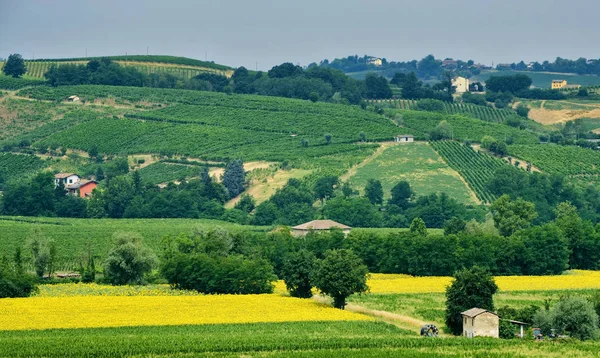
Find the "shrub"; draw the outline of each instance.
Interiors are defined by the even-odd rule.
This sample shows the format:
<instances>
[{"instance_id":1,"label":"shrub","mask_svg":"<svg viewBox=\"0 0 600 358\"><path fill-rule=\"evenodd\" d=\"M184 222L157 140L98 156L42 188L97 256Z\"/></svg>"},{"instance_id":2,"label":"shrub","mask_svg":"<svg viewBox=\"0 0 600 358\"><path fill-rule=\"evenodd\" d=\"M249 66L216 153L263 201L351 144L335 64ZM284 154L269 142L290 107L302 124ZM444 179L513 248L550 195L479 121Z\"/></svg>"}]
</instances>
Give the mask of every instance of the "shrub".
<instances>
[{"instance_id":1,"label":"shrub","mask_svg":"<svg viewBox=\"0 0 600 358\"><path fill-rule=\"evenodd\" d=\"M561 333L567 333L572 337L584 340L594 338L598 327L598 317L591 302L582 297L569 297L561 299L553 309L553 321L554 327Z\"/></svg>"},{"instance_id":2,"label":"shrub","mask_svg":"<svg viewBox=\"0 0 600 358\"><path fill-rule=\"evenodd\" d=\"M445 107L444 106L444 102L434 99L422 99L418 101L417 102L415 109L416 107L416 110L425 111L440 112L444 112Z\"/></svg>"},{"instance_id":3,"label":"shrub","mask_svg":"<svg viewBox=\"0 0 600 358\"><path fill-rule=\"evenodd\" d=\"M153 252L143 244L141 238L138 234L124 233L114 234L115 242L113 247L109 252L104 264L104 271L105 279L113 285L144 284L144 276L149 273L157 265L157 259Z\"/></svg>"},{"instance_id":4,"label":"shrub","mask_svg":"<svg viewBox=\"0 0 600 358\"><path fill-rule=\"evenodd\" d=\"M0 267L0 298L29 297L36 289L36 282L33 276L23 273L17 272L7 268Z\"/></svg>"}]
</instances>

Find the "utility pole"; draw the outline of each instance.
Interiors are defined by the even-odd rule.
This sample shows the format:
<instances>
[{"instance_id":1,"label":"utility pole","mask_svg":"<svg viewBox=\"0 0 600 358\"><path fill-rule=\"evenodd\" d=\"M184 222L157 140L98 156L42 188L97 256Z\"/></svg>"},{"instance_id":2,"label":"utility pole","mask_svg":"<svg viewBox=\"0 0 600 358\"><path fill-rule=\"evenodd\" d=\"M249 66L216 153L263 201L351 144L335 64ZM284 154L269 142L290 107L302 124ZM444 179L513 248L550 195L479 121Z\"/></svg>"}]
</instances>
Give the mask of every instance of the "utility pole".
<instances>
[{"instance_id":1,"label":"utility pole","mask_svg":"<svg viewBox=\"0 0 600 358\"><path fill-rule=\"evenodd\" d=\"M147 46L147 56L149 53L149 46Z\"/></svg>"},{"instance_id":2,"label":"utility pole","mask_svg":"<svg viewBox=\"0 0 600 358\"><path fill-rule=\"evenodd\" d=\"M85 48L85 55L86 59L88 56L87 52L87 48Z\"/></svg>"}]
</instances>

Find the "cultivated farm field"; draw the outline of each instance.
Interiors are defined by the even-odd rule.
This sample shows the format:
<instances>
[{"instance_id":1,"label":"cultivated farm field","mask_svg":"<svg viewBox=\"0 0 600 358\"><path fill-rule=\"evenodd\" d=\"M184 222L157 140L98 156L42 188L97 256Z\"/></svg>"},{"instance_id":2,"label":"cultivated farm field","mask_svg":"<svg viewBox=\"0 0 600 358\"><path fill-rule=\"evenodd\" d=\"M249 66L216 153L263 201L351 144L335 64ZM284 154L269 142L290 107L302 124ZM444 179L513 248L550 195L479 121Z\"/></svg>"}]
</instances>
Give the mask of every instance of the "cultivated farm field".
<instances>
[{"instance_id":1,"label":"cultivated farm field","mask_svg":"<svg viewBox=\"0 0 600 358\"><path fill-rule=\"evenodd\" d=\"M443 192L460 202L474 204L477 200L456 172L448 166L428 144L421 141L391 146L365 165L359 168L349 180L352 185L362 190L369 179L376 179L381 181L385 197L389 197L391 188L400 181L407 180L417 195L425 195Z\"/></svg>"},{"instance_id":2,"label":"cultivated farm field","mask_svg":"<svg viewBox=\"0 0 600 358\"><path fill-rule=\"evenodd\" d=\"M461 174L470 187L475 193L478 199L486 203L491 203L495 198L486 187L487 184L493 177L495 170L507 163L502 160L480 152L477 152L470 147L460 143L452 141L438 141L436 142L431 142L431 146L441 155L449 166Z\"/></svg>"},{"instance_id":3,"label":"cultivated farm field","mask_svg":"<svg viewBox=\"0 0 600 358\"><path fill-rule=\"evenodd\" d=\"M90 355L101 357L147 355L168 357L185 355L268 356L367 357L392 356L403 357L478 356L495 357L518 356L531 357L556 355L590 357L595 355L600 347L597 342L535 342L528 340L470 339L444 336L434 339L418 337L418 322L443 323L443 293L375 293L378 282L397 283L399 279L421 282L423 278L401 277L397 275L375 275L369 282L373 293L353 296L346 312L312 300L287 297L284 292L260 295L200 295L178 291L175 296L166 285L139 288L73 284L42 286L39 294L30 298L0 300L0 357L50 356L63 357ZM600 285L597 273L575 272L580 282L587 283L588 290L571 291L557 290L514 292L504 286L501 277L497 277L501 290L494 301L498 307L507 304L517 307L539 304L569 292L584 294ZM524 277L512 279L525 289L532 280ZM394 292L404 292L405 283L400 283ZM373 310L385 311L390 314L370 314ZM569 282L571 274L559 277ZM355 311L358 305L363 308L361 313Z\"/></svg>"}]
</instances>

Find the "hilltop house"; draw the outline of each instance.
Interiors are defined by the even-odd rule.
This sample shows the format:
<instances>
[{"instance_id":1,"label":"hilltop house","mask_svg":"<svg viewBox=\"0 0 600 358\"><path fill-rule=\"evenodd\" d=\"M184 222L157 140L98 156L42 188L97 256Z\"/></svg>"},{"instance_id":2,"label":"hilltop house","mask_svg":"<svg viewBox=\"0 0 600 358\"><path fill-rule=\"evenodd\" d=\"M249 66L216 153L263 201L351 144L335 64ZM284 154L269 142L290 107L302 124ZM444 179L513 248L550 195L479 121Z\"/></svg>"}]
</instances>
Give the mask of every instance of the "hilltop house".
<instances>
[{"instance_id":1,"label":"hilltop house","mask_svg":"<svg viewBox=\"0 0 600 358\"><path fill-rule=\"evenodd\" d=\"M382 59L374 57L371 57L367 59L367 64L372 65L378 66L376 67L382 66Z\"/></svg>"},{"instance_id":2,"label":"hilltop house","mask_svg":"<svg viewBox=\"0 0 600 358\"><path fill-rule=\"evenodd\" d=\"M72 173L60 173L55 175L55 186L58 186L62 181L62 183L65 188L70 185L72 185L80 181L80 177L76 174Z\"/></svg>"},{"instance_id":3,"label":"hilltop house","mask_svg":"<svg viewBox=\"0 0 600 358\"><path fill-rule=\"evenodd\" d=\"M463 321L463 336L471 338L478 336L483 336L488 337L499 338L499 316L492 312L478 308L473 308L461 313Z\"/></svg>"},{"instance_id":4,"label":"hilltop house","mask_svg":"<svg viewBox=\"0 0 600 358\"><path fill-rule=\"evenodd\" d=\"M450 69L459 67L458 66L458 61L456 60L450 59L446 59L442 61L442 65L441 66L445 68L450 68Z\"/></svg>"},{"instance_id":5,"label":"hilltop house","mask_svg":"<svg viewBox=\"0 0 600 358\"><path fill-rule=\"evenodd\" d=\"M315 220L293 227L292 228L292 234L295 236L304 236L310 231L327 231L333 229L341 229L346 236L350 231L351 227L336 222L331 220Z\"/></svg>"},{"instance_id":6,"label":"hilltop house","mask_svg":"<svg viewBox=\"0 0 600 358\"><path fill-rule=\"evenodd\" d=\"M564 87L567 85L567 81L565 80L553 80L551 84L551 89L559 89Z\"/></svg>"},{"instance_id":7,"label":"hilltop house","mask_svg":"<svg viewBox=\"0 0 600 358\"><path fill-rule=\"evenodd\" d=\"M60 173L55 175L55 187L62 183L68 195L72 195L77 196L84 198L90 197L92 192L97 186L97 182L92 180L88 180L80 178L77 174L71 173Z\"/></svg>"},{"instance_id":8,"label":"hilltop house","mask_svg":"<svg viewBox=\"0 0 600 358\"><path fill-rule=\"evenodd\" d=\"M68 102L76 102L80 101L80 98L78 96L74 95L70 96L67 99Z\"/></svg>"},{"instance_id":9,"label":"hilltop house","mask_svg":"<svg viewBox=\"0 0 600 358\"><path fill-rule=\"evenodd\" d=\"M470 83L469 79L460 76L455 78L452 81L452 86L456 88L456 93L464 93L469 91L469 87Z\"/></svg>"},{"instance_id":10,"label":"hilltop house","mask_svg":"<svg viewBox=\"0 0 600 358\"><path fill-rule=\"evenodd\" d=\"M554 89L578 89L582 86L578 84L573 84L569 85L566 80L553 80L551 84L551 88Z\"/></svg>"}]
</instances>

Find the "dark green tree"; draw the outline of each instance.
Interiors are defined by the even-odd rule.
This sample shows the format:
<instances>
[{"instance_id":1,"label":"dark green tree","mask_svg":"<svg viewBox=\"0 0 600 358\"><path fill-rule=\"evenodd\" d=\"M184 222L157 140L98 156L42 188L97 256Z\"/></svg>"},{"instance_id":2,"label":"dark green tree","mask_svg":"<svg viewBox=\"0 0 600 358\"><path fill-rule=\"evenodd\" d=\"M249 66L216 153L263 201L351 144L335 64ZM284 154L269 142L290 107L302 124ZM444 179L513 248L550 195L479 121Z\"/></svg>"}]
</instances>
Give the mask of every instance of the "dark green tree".
<instances>
[{"instance_id":1,"label":"dark green tree","mask_svg":"<svg viewBox=\"0 0 600 358\"><path fill-rule=\"evenodd\" d=\"M237 158L236 160L230 161L227 165L224 172L222 182L226 188L229 194L229 198L234 198L244 191L245 177L245 173L242 160Z\"/></svg>"},{"instance_id":2,"label":"dark green tree","mask_svg":"<svg viewBox=\"0 0 600 358\"><path fill-rule=\"evenodd\" d=\"M346 298L352 294L366 292L368 288L367 284L368 270L362 261L353 251L344 249L338 250L331 250L325 253L325 259L317 261L312 277L312 280L315 286L320 292L333 298L333 304L335 308L344 309L346 305Z\"/></svg>"},{"instance_id":3,"label":"dark green tree","mask_svg":"<svg viewBox=\"0 0 600 358\"><path fill-rule=\"evenodd\" d=\"M452 334L457 335L461 335L463 331L463 322L461 313L472 308L479 308L494 311L493 295L497 292L498 288L492 275L484 269L475 266L470 269L465 269L458 271L453 275L454 279L451 284L446 290L446 324Z\"/></svg>"},{"instance_id":4,"label":"dark green tree","mask_svg":"<svg viewBox=\"0 0 600 358\"><path fill-rule=\"evenodd\" d=\"M104 262L104 271L105 279L110 283L114 285L143 284L145 275L149 273L157 264L158 260L152 251L143 244L141 236L137 234L127 233L118 233L113 236L114 240L114 244Z\"/></svg>"},{"instance_id":5,"label":"dark green tree","mask_svg":"<svg viewBox=\"0 0 600 358\"><path fill-rule=\"evenodd\" d=\"M253 197L249 195L245 194L243 194L238 202L236 203L235 208L245 212L249 213L256 208L256 203Z\"/></svg>"},{"instance_id":6,"label":"dark green tree","mask_svg":"<svg viewBox=\"0 0 600 358\"><path fill-rule=\"evenodd\" d=\"M427 229L425 223L422 219L417 217L411 222L409 230L412 233L417 234L420 236L427 236Z\"/></svg>"},{"instance_id":7,"label":"dark green tree","mask_svg":"<svg viewBox=\"0 0 600 358\"><path fill-rule=\"evenodd\" d=\"M513 201L509 196L505 194L500 197L491 205L491 209L495 225L503 236L509 236L518 230L529 227L531 225L531 221L537 217L534 204L519 198L519 199Z\"/></svg>"},{"instance_id":8,"label":"dark green tree","mask_svg":"<svg viewBox=\"0 0 600 358\"><path fill-rule=\"evenodd\" d=\"M334 191L334 187L338 184L339 180L337 176L326 176L328 177L323 177L317 180L315 184L314 189L315 197L323 203L327 199L333 197Z\"/></svg>"},{"instance_id":9,"label":"dark green tree","mask_svg":"<svg viewBox=\"0 0 600 358\"><path fill-rule=\"evenodd\" d=\"M283 266L281 277L284 281L288 290L293 297L308 298L312 297L312 282L311 284L310 276L314 268L316 258L313 253L305 249L289 254L285 260Z\"/></svg>"},{"instance_id":10,"label":"dark green tree","mask_svg":"<svg viewBox=\"0 0 600 358\"><path fill-rule=\"evenodd\" d=\"M372 204L377 205L383 205L383 190L382 186L381 181L373 179L368 179L367 183L365 187L365 196Z\"/></svg>"},{"instance_id":11,"label":"dark green tree","mask_svg":"<svg viewBox=\"0 0 600 358\"><path fill-rule=\"evenodd\" d=\"M24 60L20 54L10 54L5 64L2 69L5 75L10 76L17 78L21 77L22 75L26 73L26 66Z\"/></svg>"},{"instance_id":12,"label":"dark green tree","mask_svg":"<svg viewBox=\"0 0 600 358\"><path fill-rule=\"evenodd\" d=\"M402 209L406 209L409 207L411 199L413 198L414 194L411 188L409 183L406 181L401 181L395 185L391 190L391 199L388 200L388 204L396 205Z\"/></svg>"},{"instance_id":13,"label":"dark green tree","mask_svg":"<svg viewBox=\"0 0 600 358\"><path fill-rule=\"evenodd\" d=\"M466 222L460 218L454 217L451 219L446 221L443 228L444 230L444 235L458 234L466 229Z\"/></svg>"}]
</instances>

